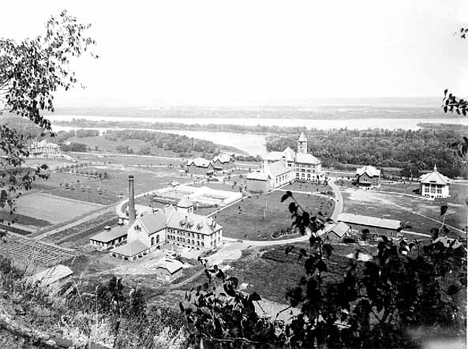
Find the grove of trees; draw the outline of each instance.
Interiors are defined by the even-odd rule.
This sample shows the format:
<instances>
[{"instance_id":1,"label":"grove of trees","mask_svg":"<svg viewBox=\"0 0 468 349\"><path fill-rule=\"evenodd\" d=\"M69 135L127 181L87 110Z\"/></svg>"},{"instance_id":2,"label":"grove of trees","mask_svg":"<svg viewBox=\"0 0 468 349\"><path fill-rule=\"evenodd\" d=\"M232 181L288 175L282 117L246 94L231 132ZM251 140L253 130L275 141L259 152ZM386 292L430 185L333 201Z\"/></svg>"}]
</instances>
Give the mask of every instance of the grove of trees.
<instances>
[{"instance_id":1,"label":"grove of trees","mask_svg":"<svg viewBox=\"0 0 468 349\"><path fill-rule=\"evenodd\" d=\"M340 129L338 130L314 130L307 132L309 152L320 159L326 167L336 167L341 164L372 165L378 167L392 167L402 169L402 175L409 177L411 172L415 178L424 170L431 170L435 163L440 172L452 178L460 176L466 178L468 174L465 163L450 146L461 137L456 130L447 130L421 129L416 131L410 130L386 130L380 129L358 130ZM288 137L279 137L267 139L267 151L282 151L288 146L295 150L298 137L290 136Z\"/></svg>"}]
</instances>

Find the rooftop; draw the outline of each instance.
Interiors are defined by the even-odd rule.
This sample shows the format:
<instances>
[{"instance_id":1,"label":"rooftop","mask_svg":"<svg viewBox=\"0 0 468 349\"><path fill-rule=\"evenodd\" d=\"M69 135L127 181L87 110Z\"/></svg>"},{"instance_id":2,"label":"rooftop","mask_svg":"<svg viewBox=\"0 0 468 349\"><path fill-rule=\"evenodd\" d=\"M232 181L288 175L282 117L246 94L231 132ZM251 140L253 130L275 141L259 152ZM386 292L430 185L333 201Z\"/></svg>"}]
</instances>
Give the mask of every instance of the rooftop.
<instances>
[{"instance_id":1,"label":"rooftop","mask_svg":"<svg viewBox=\"0 0 468 349\"><path fill-rule=\"evenodd\" d=\"M128 226L117 226L113 228L110 230L105 230L100 233L90 237L90 240L106 243L127 235L127 232Z\"/></svg>"},{"instance_id":2,"label":"rooftop","mask_svg":"<svg viewBox=\"0 0 468 349\"><path fill-rule=\"evenodd\" d=\"M135 240L131 242L113 249L111 252L114 253L122 255L128 257L132 257L144 251L149 249L144 243L139 240Z\"/></svg>"},{"instance_id":3,"label":"rooftop","mask_svg":"<svg viewBox=\"0 0 468 349\"><path fill-rule=\"evenodd\" d=\"M152 233L165 229L166 223L166 213L162 210L158 210L158 211L151 213L146 214L137 218L137 219L147 232Z\"/></svg>"},{"instance_id":4,"label":"rooftop","mask_svg":"<svg viewBox=\"0 0 468 349\"><path fill-rule=\"evenodd\" d=\"M223 228L215 221L211 218L195 214L189 214L181 212L174 211L169 215L167 226L169 228L186 231L199 234L210 235L215 232Z\"/></svg>"},{"instance_id":5,"label":"rooftop","mask_svg":"<svg viewBox=\"0 0 468 349\"><path fill-rule=\"evenodd\" d=\"M162 268L167 270L172 274L183 268L183 264L177 260L172 259L168 258L164 258L158 263L157 268Z\"/></svg>"},{"instance_id":6,"label":"rooftop","mask_svg":"<svg viewBox=\"0 0 468 349\"><path fill-rule=\"evenodd\" d=\"M208 160L200 157L192 159L191 159L187 161L187 166L194 165L197 167L202 167L207 168L211 165L211 161Z\"/></svg>"},{"instance_id":7,"label":"rooftop","mask_svg":"<svg viewBox=\"0 0 468 349\"><path fill-rule=\"evenodd\" d=\"M263 172L258 172L252 172L248 174L247 174L246 178L252 180L258 180L265 181L268 179L268 175Z\"/></svg>"},{"instance_id":8,"label":"rooftop","mask_svg":"<svg viewBox=\"0 0 468 349\"><path fill-rule=\"evenodd\" d=\"M434 171L423 175L419 178L419 181L424 184L440 184L445 185L450 184L451 180L447 177L438 172L436 166L434 166Z\"/></svg>"},{"instance_id":9,"label":"rooftop","mask_svg":"<svg viewBox=\"0 0 468 349\"><path fill-rule=\"evenodd\" d=\"M222 163L227 163L233 160L233 157L231 155L224 153L222 153L214 157L212 161L215 162L220 161Z\"/></svg>"},{"instance_id":10,"label":"rooftop","mask_svg":"<svg viewBox=\"0 0 468 349\"><path fill-rule=\"evenodd\" d=\"M193 207L193 205L192 201L189 200L187 196L185 196L178 202L177 207L184 208L188 208Z\"/></svg>"},{"instance_id":11,"label":"rooftop","mask_svg":"<svg viewBox=\"0 0 468 349\"><path fill-rule=\"evenodd\" d=\"M372 166L368 165L361 168L356 169L356 175L360 176L364 174L365 172L370 177L376 177L380 176L381 172L381 171Z\"/></svg>"},{"instance_id":12,"label":"rooftop","mask_svg":"<svg viewBox=\"0 0 468 349\"><path fill-rule=\"evenodd\" d=\"M335 232L338 236L343 237L345 234L350 228L346 223L342 222L337 222L339 223L329 224L324 228L324 233Z\"/></svg>"},{"instance_id":13,"label":"rooftop","mask_svg":"<svg viewBox=\"0 0 468 349\"><path fill-rule=\"evenodd\" d=\"M276 162L268 164L265 165L265 171L266 173L271 172L272 175L274 176L278 176L286 173L291 171L291 169L286 166L282 161L277 161L279 162Z\"/></svg>"},{"instance_id":14,"label":"rooftop","mask_svg":"<svg viewBox=\"0 0 468 349\"><path fill-rule=\"evenodd\" d=\"M308 154L297 153L296 155L295 162L297 163L312 164L317 165L321 163L321 161L311 154L306 153Z\"/></svg>"},{"instance_id":15,"label":"rooftop","mask_svg":"<svg viewBox=\"0 0 468 349\"><path fill-rule=\"evenodd\" d=\"M349 224L354 224L367 226L380 228L392 230L396 230L400 228L401 222L397 220L381 218L376 217L359 215L347 213L341 213L338 217L337 221L345 222Z\"/></svg>"},{"instance_id":16,"label":"rooftop","mask_svg":"<svg viewBox=\"0 0 468 349\"><path fill-rule=\"evenodd\" d=\"M73 274L73 271L68 267L60 264L48 269L47 269L32 276L28 279L32 282L39 282L43 286L48 286L52 284Z\"/></svg>"}]
</instances>

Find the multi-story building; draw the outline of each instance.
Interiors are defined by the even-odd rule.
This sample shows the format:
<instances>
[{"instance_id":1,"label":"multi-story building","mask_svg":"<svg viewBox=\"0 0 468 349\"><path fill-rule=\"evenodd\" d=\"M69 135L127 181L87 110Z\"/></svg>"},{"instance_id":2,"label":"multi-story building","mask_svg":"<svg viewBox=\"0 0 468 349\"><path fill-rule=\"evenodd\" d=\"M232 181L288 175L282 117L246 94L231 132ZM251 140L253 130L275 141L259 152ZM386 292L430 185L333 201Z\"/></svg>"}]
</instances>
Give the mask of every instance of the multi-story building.
<instances>
[{"instance_id":1,"label":"multi-story building","mask_svg":"<svg viewBox=\"0 0 468 349\"><path fill-rule=\"evenodd\" d=\"M321 165L321 161L311 154L308 154L307 139L302 132L297 143L297 152L295 156L294 165L294 176L296 180L307 181L316 181L322 179L323 175Z\"/></svg>"},{"instance_id":2,"label":"multi-story building","mask_svg":"<svg viewBox=\"0 0 468 349\"><path fill-rule=\"evenodd\" d=\"M445 198L449 197L449 187L451 180L437 171L437 167L435 164L433 171L424 175L419 178L420 186L420 192L422 196L434 198Z\"/></svg>"},{"instance_id":3,"label":"multi-story building","mask_svg":"<svg viewBox=\"0 0 468 349\"><path fill-rule=\"evenodd\" d=\"M45 140L43 140L39 142L32 142L30 146L29 147L29 156L36 157L60 157L61 155L60 146L54 143L49 143Z\"/></svg>"},{"instance_id":4,"label":"multi-story building","mask_svg":"<svg viewBox=\"0 0 468 349\"><path fill-rule=\"evenodd\" d=\"M172 205L167 206L163 209L154 210L152 213L142 213L135 218L129 225L126 236L122 239L127 243L111 250L111 254L115 257L131 261L142 257L147 254L152 250L159 249L165 244L170 244L178 246L195 248L199 250L206 250L213 249L220 245L222 238L222 228L214 219L193 213L193 203L185 197L180 200L175 209ZM96 237L90 239L92 245L96 245L95 241Z\"/></svg>"}]
</instances>

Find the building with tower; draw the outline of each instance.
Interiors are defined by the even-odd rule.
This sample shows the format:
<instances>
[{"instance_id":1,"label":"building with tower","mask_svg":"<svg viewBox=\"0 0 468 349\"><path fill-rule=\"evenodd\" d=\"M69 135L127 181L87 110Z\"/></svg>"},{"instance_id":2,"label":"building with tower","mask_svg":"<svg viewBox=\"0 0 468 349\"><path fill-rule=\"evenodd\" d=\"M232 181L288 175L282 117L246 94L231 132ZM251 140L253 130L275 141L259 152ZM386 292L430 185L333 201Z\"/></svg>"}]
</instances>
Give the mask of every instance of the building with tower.
<instances>
[{"instance_id":1,"label":"building with tower","mask_svg":"<svg viewBox=\"0 0 468 349\"><path fill-rule=\"evenodd\" d=\"M283 162L285 166L291 169L291 175L293 179L303 181L321 181L324 177L321 166L321 161L317 158L308 152L308 143L307 138L304 133L301 133L297 142L297 152L294 152L289 146L282 152L271 152L264 157L264 160L270 163L279 162Z\"/></svg>"}]
</instances>

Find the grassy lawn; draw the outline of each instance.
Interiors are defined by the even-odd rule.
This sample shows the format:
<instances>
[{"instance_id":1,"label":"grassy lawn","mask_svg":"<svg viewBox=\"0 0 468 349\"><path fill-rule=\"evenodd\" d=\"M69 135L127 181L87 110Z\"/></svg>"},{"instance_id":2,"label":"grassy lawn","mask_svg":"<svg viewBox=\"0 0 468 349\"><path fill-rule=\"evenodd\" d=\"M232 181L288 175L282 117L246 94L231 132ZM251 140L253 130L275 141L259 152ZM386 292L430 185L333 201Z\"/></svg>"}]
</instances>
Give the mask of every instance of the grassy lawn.
<instances>
[{"instance_id":1,"label":"grassy lawn","mask_svg":"<svg viewBox=\"0 0 468 349\"><path fill-rule=\"evenodd\" d=\"M319 184L308 182L295 182L283 188L284 190L297 191L304 192L321 193L325 194L327 192L332 191L331 187L323 183Z\"/></svg>"},{"instance_id":2,"label":"grassy lawn","mask_svg":"<svg viewBox=\"0 0 468 349\"><path fill-rule=\"evenodd\" d=\"M440 227L441 223L435 222L425 217L428 217L440 221L440 206L445 203L448 205L448 209L445 222L459 229L463 229L467 225L466 205L451 202L451 200L441 200L431 201L420 198L401 195L393 195L380 192L349 189L343 191L344 205L344 212L352 213L399 220L405 222L409 222L415 232L422 233L429 233L430 229L436 227Z\"/></svg>"},{"instance_id":3,"label":"grassy lawn","mask_svg":"<svg viewBox=\"0 0 468 349\"><path fill-rule=\"evenodd\" d=\"M291 225L291 215L288 209L289 201L281 202L281 198L285 192L277 191L269 194L257 195L248 198L244 198L243 201L228 208L222 211L217 214L217 220L224 228L223 232L224 236L238 239L261 240L270 240L272 234L276 231L289 228ZM333 204L331 200L312 195L295 193L294 196L304 209L311 213L312 217L320 211L325 215L331 215Z\"/></svg>"}]
</instances>

